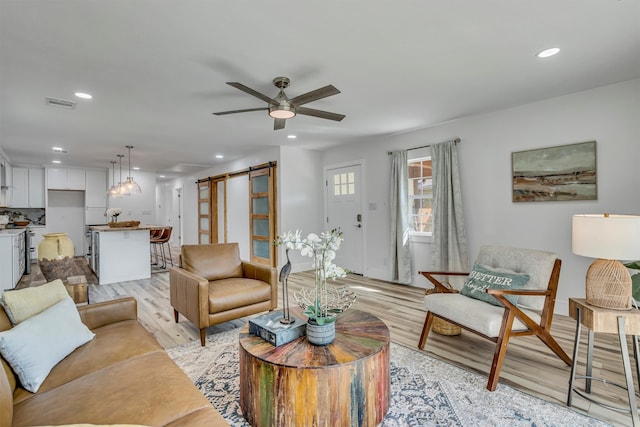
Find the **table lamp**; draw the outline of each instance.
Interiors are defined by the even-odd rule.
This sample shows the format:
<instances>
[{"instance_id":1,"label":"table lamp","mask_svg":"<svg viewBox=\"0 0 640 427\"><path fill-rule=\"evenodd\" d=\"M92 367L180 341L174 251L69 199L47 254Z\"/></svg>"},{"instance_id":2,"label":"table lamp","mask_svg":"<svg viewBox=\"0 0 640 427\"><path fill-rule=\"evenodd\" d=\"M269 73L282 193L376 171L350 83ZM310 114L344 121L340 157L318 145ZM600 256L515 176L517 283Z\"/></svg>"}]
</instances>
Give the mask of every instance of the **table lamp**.
<instances>
[{"instance_id":1,"label":"table lamp","mask_svg":"<svg viewBox=\"0 0 640 427\"><path fill-rule=\"evenodd\" d=\"M628 310L632 308L632 282L629 270L618 260L635 260L640 259L640 216L605 214L574 215L572 223L572 250L574 254L598 259L591 264L586 274L586 302L595 306L618 310Z\"/></svg>"}]
</instances>

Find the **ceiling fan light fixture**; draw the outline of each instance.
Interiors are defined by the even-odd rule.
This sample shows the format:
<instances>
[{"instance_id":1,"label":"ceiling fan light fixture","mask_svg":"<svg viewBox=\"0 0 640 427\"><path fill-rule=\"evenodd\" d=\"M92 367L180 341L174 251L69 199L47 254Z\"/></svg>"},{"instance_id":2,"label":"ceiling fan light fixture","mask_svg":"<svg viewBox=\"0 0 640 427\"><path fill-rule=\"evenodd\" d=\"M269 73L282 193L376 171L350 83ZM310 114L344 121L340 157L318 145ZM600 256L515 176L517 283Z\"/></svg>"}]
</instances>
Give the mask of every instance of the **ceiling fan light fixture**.
<instances>
[{"instance_id":1,"label":"ceiling fan light fixture","mask_svg":"<svg viewBox=\"0 0 640 427\"><path fill-rule=\"evenodd\" d=\"M288 104L282 104L269 107L269 116L275 119L289 119L295 116L296 114L294 107Z\"/></svg>"}]
</instances>

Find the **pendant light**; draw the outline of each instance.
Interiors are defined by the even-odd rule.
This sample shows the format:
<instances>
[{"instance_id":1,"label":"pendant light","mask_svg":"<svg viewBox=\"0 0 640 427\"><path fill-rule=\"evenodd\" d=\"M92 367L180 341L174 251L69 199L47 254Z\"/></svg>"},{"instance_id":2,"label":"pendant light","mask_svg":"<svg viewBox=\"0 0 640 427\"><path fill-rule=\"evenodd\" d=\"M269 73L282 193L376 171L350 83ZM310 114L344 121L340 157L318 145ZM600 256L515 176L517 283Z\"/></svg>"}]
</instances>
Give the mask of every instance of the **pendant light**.
<instances>
[{"instance_id":1,"label":"pendant light","mask_svg":"<svg viewBox=\"0 0 640 427\"><path fill-rule=\"evenodd\" d=\"M126 192L126 190L122 181L122 159L125 155L119 154L116 156L119 157L120 169L120 176L119 181L117 187L117 192L118 196L116 197L130 196L131 194Z\"/></svg>"},{"instance_id":2,"label":"pendant light","mask_svg":"<svg viewBox=\"0 0 640 427\"><path fill-rule=\"evenodd\" d=\"M121 185L124 189L125 194L131 195L140 194L142 191L140 185L134 181L131 172L131 149L135 147L128 145L126 147L129 153L129 174L125 183Z\"/></svg>"},{"instance_id":3,"label":"pendant light","mask_svg":"<svg viewBox=\"0 0 640 427\"><path fill-rule=\"evenodd\" d=\"M116 161L109 161L112 165L112 185L107 192L107 196L111 198L123 197L120 193L119 187L120 186L116 185L115 178L115 167Z\"/></svg>"}]
</instances>

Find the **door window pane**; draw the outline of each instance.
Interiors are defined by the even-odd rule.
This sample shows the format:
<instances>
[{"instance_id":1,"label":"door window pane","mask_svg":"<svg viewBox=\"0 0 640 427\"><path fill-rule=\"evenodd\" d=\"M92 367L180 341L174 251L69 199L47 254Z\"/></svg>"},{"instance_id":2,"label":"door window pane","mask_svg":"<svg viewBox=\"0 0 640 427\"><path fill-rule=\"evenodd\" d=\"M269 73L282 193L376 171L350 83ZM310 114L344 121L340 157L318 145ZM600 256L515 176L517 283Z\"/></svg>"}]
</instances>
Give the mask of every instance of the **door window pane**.
<instances>
[{"instance_id":1,"label":"door window pane","mask_svg":"<svg viewBox=\"0 0 640 427\"><path fill-rule=\"evenodd\" d=\"M267 219L253 219L253 234L256 236L261 236L268 237L269 235L269 220Z\"/></svg>"},{"instance_id":2,"label":"door window pane","mask_svg":"<svg viewBox=\"0 0 640 427\"><path fill-rule=\"evenodd\" d=\"M202 202L200 203L200 207L199 214L202 215L208 215L208 210L209 206L208 202Z\"/></svg>"},{"instance_id":3,"label":"door window pane","mask_svg":"<svg viewBox=\"0 0 640 427\"><path fill-rule=\"evenodd\" d=\"M209 187L207 186L200 186L199 189L199 198L202 199L208 199L208 193Z\"/></svg>"},{"instance_id":4,"label":"door window pane","mask_svg":"<svg viewBox=\"0 0 640 427\"><path fill-rule=\"evenodd\" d=\"M205 230L209 230L209 225L208 227L209 221L209 219L207 218L201 218L200 221L200 230L205 231Z\"/></svg>"},{"instance_id":5,"label":"door window pane","mask_svg":"<svg viewBox=\"0 0 640 427\"><path fill-rule=\"evenodd\" d=\"M269 259L270 255L269 249L270 249L269 241L261 240L253 240L253 251L254 255L260 257L264 258Z\"/></svg>"},{"instance_id":6,"label":"door window pane","mask_svg":"<svg viewBox=\"0 0 640 427\"><path fill-rule=\"evenodd\" d=\"M253 214L262 215L267 215L269 212L268 197L259 197L257 198L253 198Z\"/></svg>"},{"instance_id":7,"label":"door window pane","mask_svg":"<svg viewBox=\"0 0 640 427\"><path fill-rule=\"evenodd\" d=\"M265 175L256 176L252 178L252 191L254 194L257 193L264 193L268 192L268 180L269 176L265 174Z\"/></svg>"}]
</instances>

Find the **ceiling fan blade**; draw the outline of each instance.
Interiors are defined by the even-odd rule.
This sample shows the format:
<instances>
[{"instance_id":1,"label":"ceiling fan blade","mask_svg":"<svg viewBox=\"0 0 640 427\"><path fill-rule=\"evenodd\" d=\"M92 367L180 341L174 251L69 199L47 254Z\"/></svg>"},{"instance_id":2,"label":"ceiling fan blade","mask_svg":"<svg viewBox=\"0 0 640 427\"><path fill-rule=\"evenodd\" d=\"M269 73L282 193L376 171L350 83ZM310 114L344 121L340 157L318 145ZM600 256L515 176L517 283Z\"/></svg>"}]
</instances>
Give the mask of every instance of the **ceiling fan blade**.
<instances>
[{"instance_id":1,"label":"ceiling fan blade","mask_svg":"<svg viewBox=\"0 0 640 427\"><path fill-rule=\"evenodd\" d=\"M276 101L271 98L244 85L240 83L236 82L227 82L227 84L240 90L251 95L260 99L270 104L272 103L276 103Z\"/></svg>"},{"instance_id":2,"label":"ceiling fan blade","mask_svg":"<svg viewBox=\"0 0 640 427\"><path fill-rule=\"evenodd\" d=\"M285 129L286 119L274 119L274 130Z\"/></svg>"},{"instance_id":3,"label":"ceiling fan blade","mask_svg":"<svg viewBox=\"0 0 640 427\"><path fill-rule=\"evenodd\" d=\"M345 115L314 109L303 107L296 107L296 113L299 114L311 116L330 120L339 121L345 118Z\"/></svg>"},{"instance_id":4,"label":"ceiling fan blade","mask_svg":"<svg viewBox=\"0 0 640 427\"><path fill-rule=\"evenodd\" d=\"M310 102L341 93L339 90L332 85L327 85L327 86L314 90L290 99L290 102L296 106L302 105Z\"/></svg>"},{"instance_id":5,"label":"ceiling fan blade","mask_svg":"<svg viewBox=\"0 0 640 427\"><path fill-rule=\"evenodd\" d=\"M261 111L268 110L268 107L263 107L259 108L245 109L239 110L235 110L219 112L212 113L212 114L217 115L223 115L239 113L255 111Z\"/></svg>"}]
</instances>

